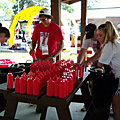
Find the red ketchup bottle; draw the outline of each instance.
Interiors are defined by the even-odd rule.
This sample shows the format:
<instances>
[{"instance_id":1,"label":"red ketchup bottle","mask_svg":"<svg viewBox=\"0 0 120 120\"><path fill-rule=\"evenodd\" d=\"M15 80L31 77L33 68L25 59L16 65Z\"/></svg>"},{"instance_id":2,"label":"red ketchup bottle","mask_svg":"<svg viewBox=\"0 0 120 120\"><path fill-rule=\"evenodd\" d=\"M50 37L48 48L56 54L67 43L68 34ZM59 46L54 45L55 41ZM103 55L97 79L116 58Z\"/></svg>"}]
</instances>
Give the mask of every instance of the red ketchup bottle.
<instances>
[{"instance_id":1,"label":"red ketchup bottle","mask_svg":"<svg viewBox=\"0 0 120 120\"><path fill-rule=\"evenodd\" d=\"M66 82L66 96L70 95L69 94L69 82L67 78L63 80Z\"/></svg>"},{"instance_id":2,"label":"red ketchup bottle","mask_svg":"<svg viewBox=\"0 0 120 120\"><path fill-rule=\"evenodd\" d=\"M83 78L84 72L84 67L80 67L78 71L79 71L79 77L82 78Z\"/></svg>"},{"instance_id":3,"label":"red ketchup bottle","mask_svg":"<svg viewBox=\"0 0 120 120\"><path fill-rule=\"evenodd\" d=\"M31 75L27 80L27 93L28 95L32 95L33 93L33 80Z\"/></svg>"},{"instance_id":4,"label":"red ketchup bottle","mask_svg":"<svg viewBox=\"0 0 120 120\"><path fill-rule=\"evenodd\" d=\"M36 56L34 52L32 50L30 53L31 57L32 55L33 61L36 61Z\"/></svg>"},{"instance_id":5,"label":"red ketchup bottle","mask_svg":"<svg viewBox=\"0 0 120 120\"><path fill-rule=\"evenodd\" d=\"M59 83L59 98L65 98L66 96L66 82L63 80L62 79Z\"/></svg>"},{"instance_id":6,"label":"red ketchup bottle","mask_svg":"<svg viewBox=\"0 0 120 120\"><path fill-rule=\"evenodd\" d=\"M36 76L34 80L33 81L33 95L35 96L39 95L40 89L40 81L38 77Z\"/></svg>"},{"instance_id":7,"label":"red ketchup bottle","mask_svg":"<svg viewBox=\"0 0 120 120\"><path fill-rule=\"evenodd\" d=\"M40 81L39 85L40 84L39 88L40 90L44 87L43 82L44 79L41 75L39 78L39 83Z\"/></svg>"},{"instance_id":8,"label":"red ketchup bottle","mask_svg":"<svg viewBox=\"0 0 120 120\"><path fill-rule=\"evenodd\" d=\"M19 93L20 91L20 83L19 85L20 81L20 78L17 74L17 77L15 79L15 93Z\"/></svg>"},{"instance_id":9,"label":"red ketchup bottle","mask_svg":"<svg viewBox=\"0 0 120 120\"><path fill-rule=\"evenodd\" d=\"M13 87L13 75L10 70L9 73L7 75L7 87L8 89L12 89Z\"/></svg>"},{"instance_id":10,"label":"red ketchup bottle","mask_svg":"<svg viewBox=\"0 0 120 120\"><path fill-rule=\"evenodd\" d=\"M73 79L73 84L76 83L76 72L74 68L72 71L71 69L71 75L70 75Z\"/></svg>"},{"instance_id":11,"label":"red ketchup bottle","mask_svg":"<svg viewBox=\"0 0 120 120\"><path fill-rule=\"evenodd\" d=\"M68 76L67 79L69 82L69 93L71 93L73 89L73 80L71 76Z\"/></svg>"},{"instance_id":12,"label":"red ketchup bottle","mask_svg":"<svg viewBox=\"0 0 120 120\"><path fill-rule=\"evenodd\" d=\"M48 70L46 70L46 79L49 80L50 76L50 71Z\"/></svg>"},{"instance_id":13,"label":"red ketchup bottle","mask_svg":"<svg viewBox=\"0 0 120 120\"><path fill-rule=\"evenodd\" d=\"M57 97L59 96L59 80L57 78L54 82L54 96Z\"/></svg>"},{"instance_id":14,"label":"red ketchup bottle","mask_svg":"<svg viewBox=\"0 0 120 120\"><path fill-rule=\"evenodd\" d=\"M74 67L75 67L76 75L77 78L78 76L78 69L79 67L77 63Z\"/></svg>"},{"instance_id":15,"label":"red ketchup bottle","mask_svg":"<svg viewBox=\"0 0 120 120\"><path fill-rule=\"evenodd\" d=\"M47 96L53 96L54 86L54 81L50 78L51 79L47 81Z\"/></svg>"},{"instance_id":16,"label":"red ketchup bottle","mask_svg":"<svg viewBox=\"0 0 120 120\"><path fill-rule=\"evenodd\" d=\"M27 74L24 72L21 77L25 77L23 78L27 80Z\"/></svg>"},{"instance_id":17,"label":"red ketchup bottle","mask_svg":"<svg viewBox=\"0 0 120 120\"><path fill-rule=\"evenodd\" d=\"M25 76L23 76L22 78L21 76L20 83L20 92L21 94L25 94L27 90L27 82Z\"/></svg>"}]
</instances>

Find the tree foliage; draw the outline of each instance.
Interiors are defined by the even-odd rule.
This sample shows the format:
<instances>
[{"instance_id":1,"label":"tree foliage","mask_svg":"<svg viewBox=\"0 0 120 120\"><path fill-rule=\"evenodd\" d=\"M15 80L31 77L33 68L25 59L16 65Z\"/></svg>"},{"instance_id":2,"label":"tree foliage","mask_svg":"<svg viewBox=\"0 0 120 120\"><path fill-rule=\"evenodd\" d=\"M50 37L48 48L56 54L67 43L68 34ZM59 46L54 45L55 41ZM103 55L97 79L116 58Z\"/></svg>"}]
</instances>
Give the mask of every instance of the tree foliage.
<instances>
[{"instance_id":1,"label":"tree foliage","mask_svg":"<svg viewBox=\"0 0 120 120\"><path fill-rule=\"evenodd\" d=\"M74 12L74 10L71 5L65 4L66 3L61 3L61 9L65 10L70 13Z\"/></svg>"},{"instance_id":2,"label":"tree foliage","mask_svg":"<svg viewBox=\"0 0 120 120\"><path fill-rule=\"evenodd\" d=\"M20 1L16 0L16 3L14 4L12 8L13 8L13 10L14 14L18 13L18 2L19 4L19 11L21 11L23 9L33 6L41 6L48 7L49 6L49 2L48 4L47 0L18 0Z\"/></svg>"},{"instance_id":3,"label":"tree foliage","mask_svg":"<svg viewBox=\"0 0 120 120\"><path fill-rule=\"evenodd\" d=\"M20 10L33 6L37 6L50 7L50 5L48 1L49 0L19 0L19 10ZM62 3L61 6L62 9L65 10L66 10L71 13L72 12L75 10L71 7L71 5L66 4ZM13 7L13 11L15 15L18 11L18 0L16 0L16 2Z\"/></svg>"},{"instance_id":4,"label":"tree foliage","mask_svg":"<svg viewBox=\"0 0 120 120\"><path fill-rule=\"evenodd\" d=\"M49 5L48 0L34 0L35 6L39 6L50 7L50 3Z\"/></svg>"},{"instance_id":5,"label":"tree foliage","mask_svg":"<svg viewBox=\"0 0 120 120\"><path fill-rule=\"evenodd\" d=\"M0 9L3 9L1 10L5 12L5 16L7 16L11 17L12 13L12 11L8 6L8 4L12 1L8 0L8 3L4 2L0 2Z\"/></svg>"},{"instance_id":6,"label":"tree foliage","mask_svg":"<svg viewBox=\"0 0 120 120\"><path fill-rule=\"evenodd\" d=\"M16 0L16 1L13 6L12 8L14 13L15 14L22 10L23 9L30 7L34 5L34 2L30 0ZM18 6L18 4L19 4L19 5ZM19 7L19 8L18 9L18 7Z\"/></svg>"},{"instance_id":7,"label":"tree foliage","mask_svg":"<svg viewBox=\"0 0 120 120\"><path fill-rule=\"evenodd\" d=\"M14 14L18 13L18 2L19 4L19 11L21 11L23 9L33 6L37 6L50 7L50 2L49 4L48 0L8 0L7 4L6 2L0 2L0 10L1 8L4 12L5 10L5 16L11 16L12 14L12 10ZM70 13L74 12L74 8L70 5L63 3L61 3L61 9L65 10ZM92 8L97 1L98 0L89 0L87 1L88 3L87 7L90 8ZM11 7L8 7L8 5L12 5L12 9Z\"/></svg>"},{"instance_id":8,"label":"tree foliage","mask_svg":"<svg viewBox=\"0 0 120 120\"><path fill-rule=\"evenodd\" d=\"M98 0L88 0L87 3L87 8L91 8L96 4L94 3L98 3Z\"/></svg>"}]
</instances>

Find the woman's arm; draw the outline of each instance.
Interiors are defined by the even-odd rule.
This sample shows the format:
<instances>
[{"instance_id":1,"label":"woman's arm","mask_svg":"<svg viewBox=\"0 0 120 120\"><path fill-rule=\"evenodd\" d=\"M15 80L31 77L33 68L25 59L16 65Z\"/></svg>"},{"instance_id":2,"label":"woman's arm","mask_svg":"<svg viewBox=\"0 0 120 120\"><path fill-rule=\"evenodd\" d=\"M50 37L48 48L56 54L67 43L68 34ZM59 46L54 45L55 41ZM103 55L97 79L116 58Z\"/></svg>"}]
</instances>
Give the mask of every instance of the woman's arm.
<instances>
[{"instance_id":1,"label":"woman's arm","mask_svg":"<svg viewBox=\"0 0 120 120\"><path fill-rule=\"evenodd\" d=\"M89 64L98 60L101 54L101 52L102 48L100 48L95 54L95 55L90 58L86 61L80 64L80 66L84 66L85 68L88 67Z\"/></svg>"},{"instance_id":2,"label":"woman's arm","mask_svg":"<svg viewBox=\"0 0 120 120\"><path fill-rule=\"evenodd\" d=\"M83 61L85 57L85 52L86 54L87 49L81 48L81 49L78 56L77 63L81 64Z\"/></svg>"},{"instance_id":3,"label":"woman's arm","mask_svg":"<svg viewBox=\"0 0 120 120\"><path fill-rule=\"evenodd\" d=\"M91 58L87 60L89 64L92 62L93 62L97 61L100 57L101 56L101 52L102 48L100 48L95 54L95 55L91 57Z\"/></svg>"}]
</instances>

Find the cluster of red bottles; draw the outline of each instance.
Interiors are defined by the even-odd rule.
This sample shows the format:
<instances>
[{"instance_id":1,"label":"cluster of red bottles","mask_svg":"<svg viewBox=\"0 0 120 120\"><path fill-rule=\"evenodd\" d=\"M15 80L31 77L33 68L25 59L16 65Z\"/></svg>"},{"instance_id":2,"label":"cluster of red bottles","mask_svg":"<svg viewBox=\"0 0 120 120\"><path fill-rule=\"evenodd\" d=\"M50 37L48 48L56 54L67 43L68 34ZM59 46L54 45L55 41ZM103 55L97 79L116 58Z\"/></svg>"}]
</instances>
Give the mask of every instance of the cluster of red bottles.
<instances>
[{"instance_id":1,"label":"cluster of red bottles","mask_svg":"<svg viewBox=\"0 0 120 120\"><path fill-rule=\"evenodd\" d=\"M71 93L72 92L74 83L76 83L76 78L74 69L73 71L71 70L67 72L63 72L63 76L61 77L59 76L58 78L57 74L54 78L50 78L47 82L47 96L53 96L61 98L64 98L70 94L68 93Z\"/></svg>"},{"instance_id":2,"label":"cluster of red bottles","mask_svg":"<svg viewBox=\"0 0 120 120\"><path fill-rule=\"evenodd\" d=\"M59 61L60 66L58 65L60 67L56 68L58 69L58 74L55 74L55 77L51 78L47 81L47 96L53 96L61 98L64 98L70 94L68 93L71 93L73 89L73 87L76 82L76 77L78 77L78 76L78 72L80 76L79 77L83 77L83 68L81 69L76 65L77 66L73 66L74 62L70 60L65 61L64 59L61 63ZM77 67L77 72L76 70Z\"/></svg>"},{"instance_id":3,"label":"cluster of red bottles","mask_svg":"<svg viewBox=\"0 0 120 120\"><path fill-rule=\"evenodd\" d=\"M35 72L30 71L28 74L28 78L25 72L21 75L21 76L20 78L17 74L17 77L15 79L15 92L17 93L24 94L35 95L39 95L40 90L45 86L46 86L47 82L49 79L54 77L56 75L54 74L59 75L61 74L63 69L60 65L61 62L59 61L54 64L51 64L49 61L49 68L46 66L47 67L46 70L44 66L42 70L41 68L41 72L38 68ZM47 63L48 65L48 61L46 61ZM38 63L37 61L36 63ZM60 68L62 69L59 69Z\"/></svg>"},{"instance_id":4,"label":"cluster of red bottles","mask_svg":"<svg viewBox=\"0 0 120 120\"><path fill-rule=\"evenodd\" d=\"M30 71L27 78L26 72L25 74L24 72L20 78L17 74L17 77L15 79L15 92L18 93L22 94L35 95L39 95L40 90L45 86L48 78L47 79L47 75L48 71L45 72L37 71L35 73L31 72Z\"/></svg>"},{"instance_id":5,"label":"cluster of red bottles","mask_svg":"<svg viewBox=\"0 0 120 120\"><path fill-rule=\"evenodd\" d=\"M36 62L31 64L30 69L30 73L29 71L28 77L25 72L23 73L21 77L20 78L17 74L17 77L15 79L15 92L17 93L24 94L35 95L39 95L40 90L47 84L47 80L48 80L50 76L50 72L55 69L54 65L52 65L50 61L38 61Z\"/></svg>"},{"instance_id":6,"label":"cluster of red bottles","mask_svg":"<svg viewBox=\"0 0 120 120\"><path fill-rule=\"evenodd\" d=\"M30 67L30 71L34 72L38 70L41 71L45 71L51 67L52 63L52 62L48 60L44 61L46 60L40 61L41 60L37 61L31 64Z\"/></svg>"},{"instance_id":7,"label":"cluster of red bottles","mask_svg":"<svg viewBox=\"0 0 120 120\"><path fill-rule=\"evenodd\" d=\"M17 74L17 77L15 79L15 92L18 93L25 94L27 89L27 76L25 72L21 75L21 76L20 78Z\"/></svg>"},{"instance_id":8,"label":"cluster of red bottles","mask_svg":"<svg viewBox=\"0 0 120 120\"><path fill-rule=\"evenodd\" d=\"M9 67L11 64L16 63L14 62L9 59L0 59L0 67Z\"/></svg>"},{"instance_id":9,"label":"cluster of red bottles","mask_svg":"<svg viewBox=\"0 0 120 120\"><path fill-rule=\"evenodd\" d=\"M45 61L41 61L41 62L40 61L38 62L39 61L35 62L35 65L37 65L38 63L41 63L41 66L43 64L43 67L42 68L40 67L40 69L33 70L33 71L35 71L35 72L32 72L32 70L28 73L28 77L25 72L21 75L21 77L18 76L17 74L17 77L15 78L15 91L16 93L20 93L20 94L39 95L40 90L45 86L46 86L47 83L47 80L49 80L50 79L50 77L53 77L55 72L56 73L56 66L57 66L57 64L51 64L51 62L48 61L46 61L46 64L43 64L43 62L45 63ZM47 65L47 66L46 66Z\"/></svg>"},{"instance_id":10,"label":"cluster of red bottles","mask_svg":"<svg viewBox=\"0 0 120 120\"><path fill-rule=\"evenodd\" d=\"M76 64L74 67L76 72L76 77L81 78L83 78L84 72L84 67L80 67Z\"/></svg>"},{"instance_id":11,"label":"cluster of red bottles","mask_svg":"<svg viewBox=\"0 0 120 120\"><path fill-rule=\"evenodd\" d=\"M74 83L76 82L76 66L74 66L74 61L72 60L58 60L57 62L53 64L49 61L38 61L33 64L32 65L29 73L28 74L27 76L25 72L19 77L17 74L17 77L15 79L15 91L16 93L32 95L39 95L40 91L43 87L47 85L47 95L50 96L54 96L62 98L66 97L68 94L72 92ZM13 88L13 78L9 79L7 77L8 81L8 88ZM8 76L9 78L11 75L11 73L9 73ZM36 65L36 70L35 68Z\"/></svg>"}]
</instances>

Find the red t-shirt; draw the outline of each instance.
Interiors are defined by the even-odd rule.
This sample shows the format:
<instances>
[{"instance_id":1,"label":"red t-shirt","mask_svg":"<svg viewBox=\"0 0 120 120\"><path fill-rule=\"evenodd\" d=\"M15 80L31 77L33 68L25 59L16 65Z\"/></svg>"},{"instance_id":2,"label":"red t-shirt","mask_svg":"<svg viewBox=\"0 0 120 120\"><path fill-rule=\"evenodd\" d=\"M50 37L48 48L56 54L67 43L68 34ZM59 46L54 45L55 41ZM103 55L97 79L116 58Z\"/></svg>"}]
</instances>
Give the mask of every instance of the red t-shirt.
<instances>
[{"instance_id":1,"label":"red t-shirt","mask_svg":"<svg viewBox=\"0 0 120 120\"><path fill-rule=\"evenodd\" d=\"M62 33L60 26L59 26L56 24L52 22L51 22L49 26L47 27L43 27L45 26L41 23L35 26L31 40L32 39L33 41L37 41L38 45L36 51L36 57L39 58L44 59L50 56L56 51L57 47L57 42L62 41L64 39ZM40 46L43 45L41 44L48 45L48 55L42 55L42 51Z\"/></svg>"}]
</instances>

